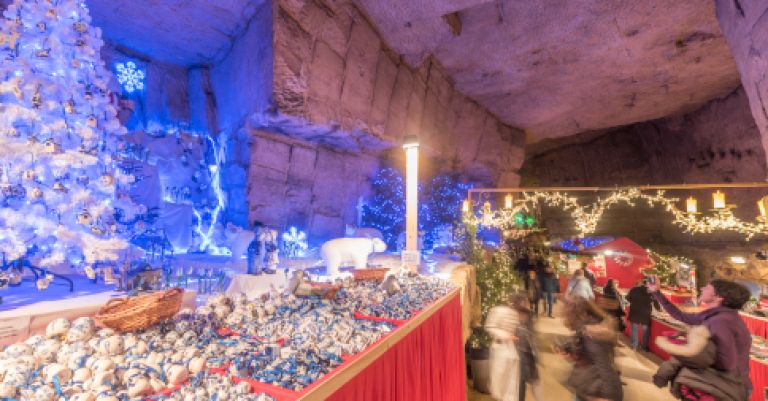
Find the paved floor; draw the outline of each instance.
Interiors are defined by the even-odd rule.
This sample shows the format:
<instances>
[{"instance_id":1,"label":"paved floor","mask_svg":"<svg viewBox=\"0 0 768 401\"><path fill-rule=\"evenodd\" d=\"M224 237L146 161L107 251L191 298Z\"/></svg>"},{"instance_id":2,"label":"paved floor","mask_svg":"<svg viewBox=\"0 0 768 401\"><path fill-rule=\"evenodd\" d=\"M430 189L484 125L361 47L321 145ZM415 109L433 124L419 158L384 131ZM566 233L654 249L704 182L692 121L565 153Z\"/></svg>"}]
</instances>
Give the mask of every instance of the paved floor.
<instances>
[{"instance_id":1,"label":"paved floor","mask_svg":"<svg viewBox=\"0 0 768 401\"><path fill-rule=\"evenodd\" d=\"M660 389L651 383L650 379L660 362L654 355L634 352L627 344L626 338L622 336L622 342L617 351L616 363L622 373L622 379L624 383L624 401L641 401L650 400L659 401L676 400L669 393L667 389ZM551 346L556 335L567 335L568 331L563 325L560 318L539 318L536 325L540 352L539 371L542 378L542 399L537 401L570 401L573 397L561 384L568 375L570 367L566 361L551 352ZM467 401L495 401L490 395L476 392L468 382L467 391ZM526 401L534 401L532 394L527 390Z\"/></svg>"}]
</instances>

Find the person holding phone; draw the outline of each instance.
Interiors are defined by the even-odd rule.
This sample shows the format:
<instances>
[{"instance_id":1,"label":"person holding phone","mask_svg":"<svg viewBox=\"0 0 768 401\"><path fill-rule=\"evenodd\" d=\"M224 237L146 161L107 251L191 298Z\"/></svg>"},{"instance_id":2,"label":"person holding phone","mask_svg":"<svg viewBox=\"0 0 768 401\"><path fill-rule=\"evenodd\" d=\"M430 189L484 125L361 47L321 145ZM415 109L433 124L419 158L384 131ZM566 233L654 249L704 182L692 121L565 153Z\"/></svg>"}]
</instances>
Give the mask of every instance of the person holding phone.
<instances>
[{"instance_id":1,"label":"person holding phone","mask_svg":"<svg viewBox=\"0 0 768 401\"><path fill-rule=\"evenodd\" d=\"M650 326L652 309L660 309L659 305L651 296L646 285L646 279L643 279L627 293L626 299L629 303L628 319L630 323L631 342L632 346L636 352L639 346L645 352L649 352ZM639 330L642 330L642 342L639 341Z\"/></svg>"},{"instance_id":2,"label":"person holding phone","mask_svg":"<svg viewBox=\"0 0 768 401\"><path fill-rule=\"evenodd\" d=\"M714 366L718 370L737 373L746 387L747 393L751 393L752 387L749 375L749 355L752 342L751 336L744 322L737 313L751 297L750 291L742 285L732 281L717 279L713 280L707 285L701 288L699 299L700 305L707 309L697 313L683 313L661 293L657 276L650 276L647 284L648 290L652 296L670 316L684 323L691 325L703 325L709 330L712 339L717 347L717 353Z\"/></svg>"}]
</instances>

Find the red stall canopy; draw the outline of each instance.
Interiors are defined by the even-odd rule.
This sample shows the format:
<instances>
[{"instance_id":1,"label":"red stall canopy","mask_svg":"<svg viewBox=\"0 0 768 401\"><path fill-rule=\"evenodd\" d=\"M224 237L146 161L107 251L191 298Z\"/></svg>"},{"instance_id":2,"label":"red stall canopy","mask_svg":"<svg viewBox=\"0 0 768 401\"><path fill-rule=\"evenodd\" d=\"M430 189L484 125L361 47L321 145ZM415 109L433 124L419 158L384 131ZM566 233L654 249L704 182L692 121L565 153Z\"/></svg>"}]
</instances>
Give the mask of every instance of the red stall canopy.
<instances>
[{"instance_id":1,"label":"red stall canopy","mask_svg":"<svg viewBox=\"0 0 768 401\"><path fill-rule=\"evenodd\" d=\"M637 282L643 278L643 270L651 267L652 263L645 249L631 240L625 237L621 237L612 241L604 243L594 247L586 249L582 252L597 255L599 254L604 255L606 270L603 277L596 271L597 281L598 285L604 285L608 278L612 278L616 280L619 287L626 288L633 287Z\"/></svg>"}]
</instances>

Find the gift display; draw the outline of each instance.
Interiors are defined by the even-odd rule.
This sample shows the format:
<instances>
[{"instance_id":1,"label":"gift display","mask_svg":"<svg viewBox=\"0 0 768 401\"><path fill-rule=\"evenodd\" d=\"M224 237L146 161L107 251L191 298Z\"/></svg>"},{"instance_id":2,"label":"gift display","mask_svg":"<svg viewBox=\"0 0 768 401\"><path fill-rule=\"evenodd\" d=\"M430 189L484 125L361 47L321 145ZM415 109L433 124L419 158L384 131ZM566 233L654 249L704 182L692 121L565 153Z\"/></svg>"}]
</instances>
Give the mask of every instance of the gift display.
<instances>
[{"instance_id":1,"label":"gift display","mask_svg":"<svg viewBox=\"0 0 768 401\"><path fill-rule=\"evenodd\" d=\"M152 399L185 400L275 400L274 395L253 384L261 383L292 391L300 391L314 383L350 357L368 348L397 327L396 322L379 320L365 315L399 319L408 318L451 290L453 286L436 278L414 275L388 276L389 287L370 281L356 282L348 279L334 300L327 300L316 296L298 297L289 292L271 291L251 300L241 293L230 298L217 294L195 310L184 309L173 318L135 332L118 332L109 328L97 329L95 319L84 317L72 321L62 318L52 321L42 335L35 335L0 352L0 398L37 401L70 400L105 401ZM392 285L400 289L392 294Z\"/></svg>"}]
</instances>

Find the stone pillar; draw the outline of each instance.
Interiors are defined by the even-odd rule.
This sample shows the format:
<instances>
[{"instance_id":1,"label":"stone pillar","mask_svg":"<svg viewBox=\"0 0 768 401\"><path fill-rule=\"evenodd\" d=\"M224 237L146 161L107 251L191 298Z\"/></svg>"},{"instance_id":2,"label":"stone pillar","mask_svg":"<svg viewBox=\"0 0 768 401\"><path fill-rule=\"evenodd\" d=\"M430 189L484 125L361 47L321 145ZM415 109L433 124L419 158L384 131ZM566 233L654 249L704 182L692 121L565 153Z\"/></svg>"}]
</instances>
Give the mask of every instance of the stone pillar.
<instances>
[{"instance_id":1,"label":"stone pillar","mask_svg":"<svg viewBox=\"0 0 768 401\"><path fill-rule=\"evenodd\" d=\"M764 0L715 0L717 19L727 41L741 76L741 81L749 99L751 111L761 135L763 148L768 155L768 3Z\"/></svg>"}]
</instances>

